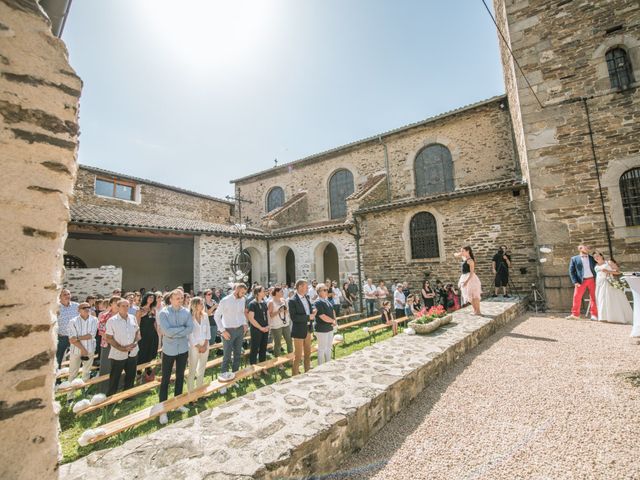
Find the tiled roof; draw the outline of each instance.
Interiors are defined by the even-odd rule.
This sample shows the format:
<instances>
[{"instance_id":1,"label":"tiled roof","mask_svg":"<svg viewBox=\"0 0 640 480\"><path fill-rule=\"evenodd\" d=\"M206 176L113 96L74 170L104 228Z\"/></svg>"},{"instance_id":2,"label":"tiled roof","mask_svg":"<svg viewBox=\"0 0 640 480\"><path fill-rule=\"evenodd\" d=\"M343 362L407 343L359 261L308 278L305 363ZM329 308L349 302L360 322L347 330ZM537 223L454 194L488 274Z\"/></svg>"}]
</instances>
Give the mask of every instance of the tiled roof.
<instances>
[{"instance_id":1,"label":"tiled roof","mask_svg":"<svg viewBox=\"0 0 640 480\"><path fill-rule=\"evenodd\" d=\"M79 168L101 175L116 177L117 178L131 180L135 182L154 186L170 190L189 195L207 199L232 205L235 205L231 201L208 195L157 182L150 180L121 173L111 171L96 167L85 165L79 165Z\"/></svg>"},{"instance_id":2,"label":"tiled roof","mask_svg":"<svg viewBox=\"0 0 640 480\"><path fill-rule=\"evenodd\" d=\"M194 233L212 233L237 234L237 229L232 225L213 223L200 220L193 220L180 217L173 217L109 206L77 205L71 205L71 223L78 225L92 225L114 227ZM253 229L245 231L246 236L261 236L262 232Z\"/></svg>"},{"instance_id":3,"label":"tiled roof","mask_svg":"<svg viewBox=\"0 0 640 480\"><path fill-rule=\"evenodd\" d=\"M357 199L361 198L365 195L372 189L379 184L382 180L386 178L386 174L382 173L382 174L375 175L367 179L367 181L355 192L348 197L348 199Z\"/></svg>"},{"instance_id":4,"label":"tiled roof","mask_svg":"<svg viewBox=\"0 0 640 480\"><path fill-rule=\"evenodd\" d=\"M261 218L265 219L271 219L283 212L297 202L306 196L307 192L305 191L301 191L296 193L279 207L272 210L266 214Z\"/></svg>"},{"instance_id":5,"label":"tiled roof","mask_svg":"<svg viewBox=\"0 0 640 480\"><path fill-rule=\"evenodd\" d=\"M503 94L439 114L420 121L416 122L359 140L328 150L270 168L239 178L229 181L232 183L237 183L257 177L274 173L281 173L296 165L310 162L325 156L335 154L348 149L370 142L378 142L381 138L402 132L409 129L419 127L453 115L496 102L508 98Z\"/></svg>"},{"instance_id":6,"label":"tiled roof","mask_svg":"<svg viewBox=\"0 0 640 480\"><path fill-rule=\"evenodd\" d=\"M526 187L527 183L520 180L506 180L502 181L492 182L454 190L454 191L422 197L412 197L407 199L403 199L384 204L363 208L358 210L353 214L360 214L387 210L401 207L417 205L439 201L447 199L468 196L478 194L512 189Z\"/></svg>"},{"instance_id":7,"label":"tiled roof","mask_svg":"<svg viewBox=\"0 0 640 480\"><path fill-rule=\"evenodd\" d=\"M339 229L345 229L350 228L351 225L347 223L342 219L340 220L331 220L311 223L301 226L297 226L285 228L273 231L270 236L271 238L276 237L288 236L297 234L301 234Z\"/></svg>"}]
</instances>

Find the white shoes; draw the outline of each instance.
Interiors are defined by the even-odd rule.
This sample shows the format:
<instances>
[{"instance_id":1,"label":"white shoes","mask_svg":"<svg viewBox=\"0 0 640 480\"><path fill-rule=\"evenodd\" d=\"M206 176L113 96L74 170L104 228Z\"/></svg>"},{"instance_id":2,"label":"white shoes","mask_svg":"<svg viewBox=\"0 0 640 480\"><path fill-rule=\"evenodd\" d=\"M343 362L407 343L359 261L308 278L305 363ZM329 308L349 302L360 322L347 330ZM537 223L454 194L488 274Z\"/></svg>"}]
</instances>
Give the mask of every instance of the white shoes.
<instances>
[{"instance_id":1,"label":"white shoes","mask_svg":"<svg viewBox=\"0 0 640 480\"><path fill-rule=\"evenodd\" d=\"M593 321L598 321L598 318L595 316L593 315L589 318Z\"/></svg>"},{"instance_id":2,"label":"white shoes","mask_svg":"<svg viewBox=\"0 0 640 480\"><path fill-rule=\"evenodd\" d=\"M219 374L218 379L218 380L223 382L227 382L234 379L235 377L235 373L233 372L226 372Z\"/></svg>"},{"instance_id":3,"label":"white shoes","mask_svg":"<svg viewBox=\"0 0 640 480\"><path fill-rule=\"evenodd\" d=\"M228 388L224 387L220 389L219 392L221 395L225 395L227 393L227 389Z\"/></svg>"},{"instance_id":4,"label":"white shoes","mask_svg":"<svg viewBox=\"0 0 640 480\"><path fill-rule=\"evenodd\" d=\"M181 406L177 408L176 411L182 413L188 413L189 411L189 409L188 408L184 406Z\"/></svg>"},{"instance_id":5,"label":"white shoes","mask_svg":"<svg viewBox=\"0 0 640 480\"><path fill-rule=\"evenodd\" d=\"M564 317L568 320L580 320L580 317L578 317L573 315L569 315L566 317Z\"/></svg>"},{"instance_id":6,"label":"white shoes","mask_svg":"<svg viewBox=\"0 0 640 480\"><path fill-rule=\"evenodd\" d=\"M168 422L168 417L166 413L165 414L161 414L159 418L159 423L163 425L167 424Z\"/></svg>"}]
</instances>

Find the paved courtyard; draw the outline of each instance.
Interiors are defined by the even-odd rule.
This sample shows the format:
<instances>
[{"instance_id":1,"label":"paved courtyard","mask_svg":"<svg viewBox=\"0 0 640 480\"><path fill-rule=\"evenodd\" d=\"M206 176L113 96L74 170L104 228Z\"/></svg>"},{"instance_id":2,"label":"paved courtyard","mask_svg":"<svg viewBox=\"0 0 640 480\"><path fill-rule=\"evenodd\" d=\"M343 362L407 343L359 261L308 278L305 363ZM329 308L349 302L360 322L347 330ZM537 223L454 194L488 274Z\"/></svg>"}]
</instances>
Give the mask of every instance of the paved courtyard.
<instances>
[{"instance_id":1,"label":"paved courtyard","mask_svg":"<svg viewBox=\"0 0 640 480\"><path fill-rule=\"evenodd\" d=\"M622 379L622 373L640 370L640 347L629 339L630 326L535 316L527 316L508 325L441 375L403 412L398 415L359 452L338 468L334 478L385 479L507 479L522 478L553 479L640 479L640 387Z\"/></svg>"}]
</instances>

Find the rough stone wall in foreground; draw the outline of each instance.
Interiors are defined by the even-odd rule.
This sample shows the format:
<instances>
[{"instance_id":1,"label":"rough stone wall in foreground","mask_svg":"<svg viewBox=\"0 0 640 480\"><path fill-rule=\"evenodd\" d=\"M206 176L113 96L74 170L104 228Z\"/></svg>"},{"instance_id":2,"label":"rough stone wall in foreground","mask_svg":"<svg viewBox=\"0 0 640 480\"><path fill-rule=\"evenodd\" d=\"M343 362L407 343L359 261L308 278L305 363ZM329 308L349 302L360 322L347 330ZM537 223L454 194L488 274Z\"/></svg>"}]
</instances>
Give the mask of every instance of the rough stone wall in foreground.
<instances>
[{"instance_id":1,"label":"rough stone wall in foreground","mask_svg":"<svg viewBox=\"0 0 640 480\"><path fill-rule=\"evenodd\" d=\"M69 289L72 295L72 298L76 297L80 301L84 301L88 295L95 295L109 298L114 290L122 288L122 268L109 266L105 266L98 268L69 268L65 269L63 284L65 288Z\"/></svg>"},{"instance_id":2,"label":"rough stone wall in foreground","mask_svg":"<svg viewBox=\"0 0 640 480\"><path fill-rule=\"evenodd\" d=\"M498 22L526 76L544 107L539 106L502 42L501 46L507 92L511 104L516 140L530 187L530 200L538 246L552 249L541 269L547 298L553 308L566 310L571 303L572 287L567 274L569 257L576 253L576 246L584 242L607 252L607 237L589 136L586 110L581 98L587 97L605 202L606 218L611 230L614 255L624 270L640 269L640 226L626 227L619 187L620 176L626 171L640 166L640 6L637 0L619 0L603 2L557 2L553 5L543 0L494 0ZM620 92L611 88L605 56L612 47L623 47L631 60L635 81L630 89Z\"/></svg>"},{"instance_id":3,"label":"rough stone wall in foreground","mask_svg":"<svg viewBox=\"0 0 640 480\"><path fill-rule=\"evenodd\" d=\"M0 429L3 440L0 455L0 479L56 479L59 446L57 437L58 419L53 407L54 353L56 334L54 313L62 272L62 253L68 219L68 198L73 186L76 164L78 102L82 85L70 66L63 42L52 36L48 22L33 0L0 0L0 148L3 171L3 184L0 190L0 220L3 226L3 240L0 249Z\"/></svg>"}]
</instances>

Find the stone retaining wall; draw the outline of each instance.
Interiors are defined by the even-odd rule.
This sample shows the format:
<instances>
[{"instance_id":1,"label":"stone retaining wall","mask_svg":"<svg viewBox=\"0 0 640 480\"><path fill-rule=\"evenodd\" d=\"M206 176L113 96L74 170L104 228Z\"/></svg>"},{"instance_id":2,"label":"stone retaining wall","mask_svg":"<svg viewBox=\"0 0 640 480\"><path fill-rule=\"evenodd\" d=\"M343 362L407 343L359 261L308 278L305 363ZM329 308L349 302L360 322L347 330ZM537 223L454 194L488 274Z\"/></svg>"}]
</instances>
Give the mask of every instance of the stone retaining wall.
<instances>
[{"instance_id":1,"label":"stone retaining wall","mask_svg":"<svg viewBox=\"0 0 640 480\"><path fill-rule=\"evenodd\" d=\"M72 297L77 297L78 301L83 301L89 295L97 295L109 298L114 290L122 288L122 277L123 273L122 268L110 266L103 266L99 268L66 268L63 283L64 287L70 290Z\"/></svg>"},{"instance_id":2,"label":"stone retaining wall","mask_svg":"<svg viewBox=\"0 0 640 480\"><path fill-rule=\"evenodd\" d=\"M428 336L400 335L319 367L306 374L265 387L245 396L110 450L95 452L80 460L61 467L61 479L110 478L198 479L257 478L277 478L300 477L332 471L345 458L360 448L396 414L403 409L445 368L499 328L523 313L524 304L500 302L482 302L482 308L487 317L473 317L466 309L455 315L452 323Z\"/></svg>"}]
</instances>

